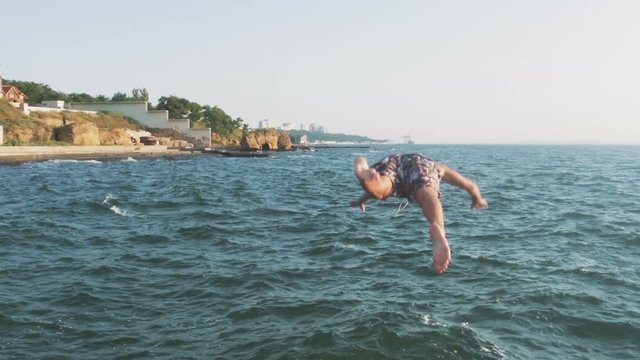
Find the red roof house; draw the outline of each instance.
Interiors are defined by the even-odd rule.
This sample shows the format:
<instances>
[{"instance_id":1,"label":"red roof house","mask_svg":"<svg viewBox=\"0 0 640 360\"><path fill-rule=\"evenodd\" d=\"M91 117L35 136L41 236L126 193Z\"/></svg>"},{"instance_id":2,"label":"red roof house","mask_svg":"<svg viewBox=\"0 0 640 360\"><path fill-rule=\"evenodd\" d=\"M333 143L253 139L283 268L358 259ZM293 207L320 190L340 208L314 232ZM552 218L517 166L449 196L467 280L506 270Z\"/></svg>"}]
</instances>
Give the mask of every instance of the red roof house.
<instances>
[{"instance_id":1,"label":"red roof house","mask_svg":"<svg viewBox=\"0 0 640 360\"><path fill-rule=\"evenodd\" d=\"M10 102L19 103L23 103L28 100L28 97L21 91L16 87L11 85L2 85L0 91L0 98L5 98Z\"/></svg>"}]
</instances>

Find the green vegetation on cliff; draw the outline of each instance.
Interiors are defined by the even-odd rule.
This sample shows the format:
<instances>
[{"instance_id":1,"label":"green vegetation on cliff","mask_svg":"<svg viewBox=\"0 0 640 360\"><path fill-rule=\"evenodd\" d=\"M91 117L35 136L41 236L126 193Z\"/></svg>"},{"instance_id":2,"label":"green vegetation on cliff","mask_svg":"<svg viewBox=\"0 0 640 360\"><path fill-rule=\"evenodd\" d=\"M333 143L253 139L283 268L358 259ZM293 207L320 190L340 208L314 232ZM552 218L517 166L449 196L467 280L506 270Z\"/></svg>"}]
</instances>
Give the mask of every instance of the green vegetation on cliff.
<instances>
[{"instance_id":1,"label":"green vegetation on cliff","mask_svg":"<svg viewBox=\"0 0 640 360\"><path fill-rule=\"evenodd\" d=\"M211 128L213 132L222 137L233 138L237 140L243 134L239 131L243 126L243 120L239 118L234 119L222 109L216 106L202 105L185 99L174 96L162 97L158 101L157 110L167 110L171 119L181 119L186 118L190 119L194 128Z\"/></svg>"},{"instance_id":2,"label":"green vegetation on cliff","mask_svg":"<svg viewBox=\"0 0 640 360\"><path fill-rule=\"evenodd\" d=\"M383 143L389 140L378 140L363 136L355 135L342 134L338 133L334 134L330 133L315 132L311 132L300 130L292 130L288 133L294 138L299 138L304 135L307 135L307 140L310 142L328 142L332 141L337 142L362 143Z\"/></svg>"}]
</instances>

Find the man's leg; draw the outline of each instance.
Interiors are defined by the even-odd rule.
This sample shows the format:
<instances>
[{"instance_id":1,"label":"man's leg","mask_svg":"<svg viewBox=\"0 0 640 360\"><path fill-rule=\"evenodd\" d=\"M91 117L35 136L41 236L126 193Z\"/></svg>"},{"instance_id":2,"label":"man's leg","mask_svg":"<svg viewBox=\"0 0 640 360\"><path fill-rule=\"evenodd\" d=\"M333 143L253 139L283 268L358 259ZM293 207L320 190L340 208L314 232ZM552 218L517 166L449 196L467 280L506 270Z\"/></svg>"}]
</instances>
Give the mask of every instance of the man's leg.
<instances>
[{"instance_id":1,"label":"man's leg","mask_svg":"<svg viewBox=\"0 0 640 360\"><path fill-rule=\"evenodd\" d=\"M480 191L477 185L472 181L468 179L455 170L443 164L438 164L443 173L442 177L442 181L446 182L466 190L469 194L472 200L471 210L478 208L480 209L489 207L486 200L481 197Z\"/></svg>"},{"instance_id":2,"label":"man's leg","mask_svg":"<svg viewBox=\"0 0 640 360\"><path fill-rule=\"evenodd\" d=\"M446 271L451 259L450 248L445 234L443 213L441 204L437 192L432 187L424 186L416 190L415 197L417 202L421 208L424 215L430 225L429 230L429 234L432 242L433 254L433 265L435 272L440 274Z\"/></svg>"}]
</instances>

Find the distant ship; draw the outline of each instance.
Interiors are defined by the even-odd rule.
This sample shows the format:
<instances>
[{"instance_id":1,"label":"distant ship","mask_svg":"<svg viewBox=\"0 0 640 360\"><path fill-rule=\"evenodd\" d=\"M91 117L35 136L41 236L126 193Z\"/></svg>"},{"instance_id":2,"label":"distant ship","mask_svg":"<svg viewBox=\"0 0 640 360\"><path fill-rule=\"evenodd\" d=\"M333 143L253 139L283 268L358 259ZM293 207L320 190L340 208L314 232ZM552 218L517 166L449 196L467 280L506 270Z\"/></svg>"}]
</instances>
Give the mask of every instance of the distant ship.
<instances>
[{"instance_id":1,"label":"distant ship","mask_svg":"<svg viewBox=\"0 0 640 360\"><path fill-rule=\"evenodd\" d=\"M402 137L404 141L404 144L408 145L412 145L416 143L412 140L411 135L407 135Z\"/></svg>"}]
</instances>

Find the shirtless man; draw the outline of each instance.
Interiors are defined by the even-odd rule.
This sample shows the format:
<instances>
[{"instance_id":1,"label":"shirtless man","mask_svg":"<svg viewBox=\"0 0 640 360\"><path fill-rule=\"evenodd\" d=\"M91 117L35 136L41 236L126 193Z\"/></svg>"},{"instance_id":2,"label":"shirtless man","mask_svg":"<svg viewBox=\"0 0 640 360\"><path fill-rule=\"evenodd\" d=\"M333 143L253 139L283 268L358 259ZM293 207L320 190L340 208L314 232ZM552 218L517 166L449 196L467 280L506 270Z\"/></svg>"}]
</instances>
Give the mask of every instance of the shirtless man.
<instances>
[{"instance_id":1,"label":"shirtless man","mask_svg":"<svg viewBox=\"0 0 640 360\"><path fill-rule=\"evenodd\" d=\"M445 272L451 259L450 248L445 234L444 221L439 189L441 180L466 190L472 198L471 209L488 207L488 202L482 197L477 185L456 171L443 164L434 161L421 154L391 154L370 167L364 157L357 157L354 161L354 173L365 192L361 197L351 202L351 206L358 206L364 212L366 208L364 203L370 199L384 200L391 196L406 198L410 201L415 200L420 206L425 217L429 223L429 234L432 242L433 254L433 266L436 273L440 274Z\"/></svg>"}]
</instances>

